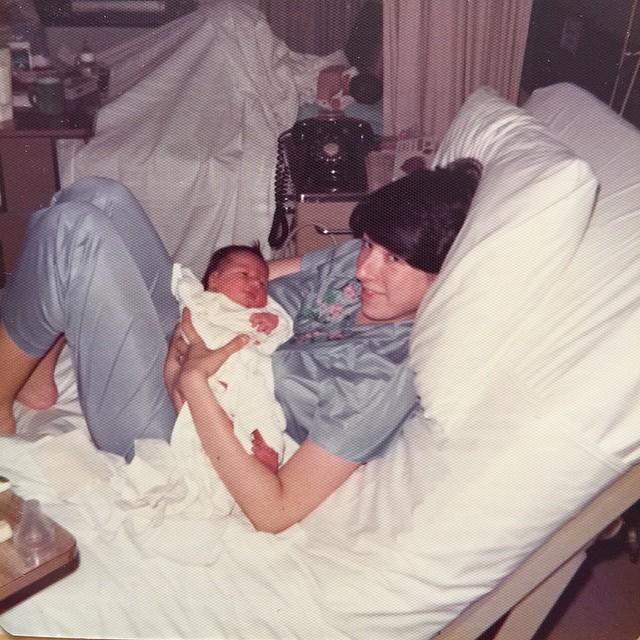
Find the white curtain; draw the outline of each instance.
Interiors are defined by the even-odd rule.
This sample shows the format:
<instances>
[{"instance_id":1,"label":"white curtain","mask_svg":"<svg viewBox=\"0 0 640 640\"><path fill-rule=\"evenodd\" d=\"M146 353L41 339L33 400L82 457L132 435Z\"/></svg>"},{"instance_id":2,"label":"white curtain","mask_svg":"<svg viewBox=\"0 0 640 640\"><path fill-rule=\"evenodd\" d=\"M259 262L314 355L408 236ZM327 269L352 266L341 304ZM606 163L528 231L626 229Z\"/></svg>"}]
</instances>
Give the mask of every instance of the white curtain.
<instances>
[{"instance_id":1,"label":"white curtain","mask_svg":"<svg viewBox=\"0 0 640 640\"><path fill-rule=\"evenodd\" d=\"M352 25L366 0L258 0L258 6L265 15L275 35L286 42L289 48L300 53L311 53L319 55L326 55L343 48L347 40Z\"/></svg>"},{"instance_id":2,"label":"white curtain","mask_svg":"<svg viewBox=\"0 0 640 640\"><path fill-rule=\"evenodd\" d=\"M532 0L383 0L384 32L383 38L385 91L384 99L385 135L395 136L404 133L432 136L441 139L464 100L473 90L483 85L491 86L507 99L516 103L531 11Z\"/></svg>"}]
</instances>

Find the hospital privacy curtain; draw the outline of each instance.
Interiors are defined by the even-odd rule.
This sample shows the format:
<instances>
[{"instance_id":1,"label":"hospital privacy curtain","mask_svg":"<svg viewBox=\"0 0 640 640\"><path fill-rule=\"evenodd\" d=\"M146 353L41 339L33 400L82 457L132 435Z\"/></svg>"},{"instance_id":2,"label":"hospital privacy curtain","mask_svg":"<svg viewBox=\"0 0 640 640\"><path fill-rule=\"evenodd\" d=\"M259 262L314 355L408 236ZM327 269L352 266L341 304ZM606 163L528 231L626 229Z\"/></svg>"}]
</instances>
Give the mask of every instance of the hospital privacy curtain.
<instances>
[{"instance_id":1,"label":"hospital privacy curtain","mask_svg":"<svg viewBox=\"0 0 640 640\"><path fill-rule=\"evenodd\" d=\"M385 92L384 99L385 135L396 136L402 134L431 135L440 140L466 97L481 85L491 86L507 99L516 103L531 11L532 0L383 0L384 31L383 36Z\"/></svg>"}]
</instances>

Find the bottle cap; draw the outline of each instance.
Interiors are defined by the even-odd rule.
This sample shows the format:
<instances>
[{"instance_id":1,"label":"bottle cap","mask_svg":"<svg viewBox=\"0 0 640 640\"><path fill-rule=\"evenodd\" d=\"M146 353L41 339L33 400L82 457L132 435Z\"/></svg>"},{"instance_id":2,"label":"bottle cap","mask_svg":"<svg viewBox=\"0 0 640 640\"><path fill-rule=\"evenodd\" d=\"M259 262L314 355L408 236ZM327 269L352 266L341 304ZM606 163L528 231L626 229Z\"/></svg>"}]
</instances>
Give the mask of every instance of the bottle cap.
<instances>
[{"instance_id":1,"label":"bottle cap","mask_svg":"<svg viewBox=\"0 0 640 640\"><path fill-rule=\"evenodd\" d=\"M3 476L0 476L0 493L11 488L11 483L9 479Z\"/></svg>"},{"instance_id":2,"label":"bottle cap","mask_svg":"<svg viewBox=\"0 0 640 640\"><path fill-rule=\"evenodd\" d=\"M0 522L0 543L10 539L13 534L12 528L10 524L7 520L2 519Z\"/></svg>"}]
</instances>

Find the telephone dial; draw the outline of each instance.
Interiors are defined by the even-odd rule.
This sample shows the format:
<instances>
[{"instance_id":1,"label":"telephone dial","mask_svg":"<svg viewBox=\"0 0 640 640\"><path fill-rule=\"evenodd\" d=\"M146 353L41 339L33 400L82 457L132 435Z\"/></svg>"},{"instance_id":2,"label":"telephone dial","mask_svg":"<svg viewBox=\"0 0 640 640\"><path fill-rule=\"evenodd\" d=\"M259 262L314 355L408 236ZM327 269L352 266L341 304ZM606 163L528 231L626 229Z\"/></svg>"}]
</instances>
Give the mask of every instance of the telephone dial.
<instances>
[{"instance_id":1,"label":"telephone dial","mask_svg":"<svg viewBox=\"0 0 640 640\"><path fill-rule=\"evenodd\" d=\"M278 137L278 157L275 181L275 193L276 207L269 239L270 247L277 249L283 245L289 233L289 226L286 215L286 202L300 194L352 193L357 194L367 192L366 155L376 147L375 135L369 123L340 114L329 113L299 121L291 128Z\"/></svg>"}]
</instances>

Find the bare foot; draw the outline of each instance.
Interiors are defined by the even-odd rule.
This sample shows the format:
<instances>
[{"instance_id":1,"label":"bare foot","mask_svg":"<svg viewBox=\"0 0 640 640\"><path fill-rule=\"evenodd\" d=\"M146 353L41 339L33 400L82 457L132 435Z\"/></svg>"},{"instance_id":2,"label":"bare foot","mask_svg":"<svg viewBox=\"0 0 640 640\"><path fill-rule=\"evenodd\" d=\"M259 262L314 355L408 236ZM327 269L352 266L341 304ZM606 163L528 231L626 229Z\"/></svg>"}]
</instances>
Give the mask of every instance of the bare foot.
<instances>
[{"instance_id":1,"label":"bare foot","mask_svg":"<svg viewBox=\"0 0 640 640\"><path fill-rule=\"evenodd\" d=\"M53 394L57 397L53 374L56 360L65 343L63 336L59 337L46 355L42 358L37 358L30 356L21 350L13 341L0 319L0 370L2 374L0 378L0 434L11 434L16 432L16 425L13 413L14 400L19 397L28 404L40 407L50 405L52 397L51 387L53 384ZM43 393L36 398L33 393L33 387L27 386L27 381L34 374L34 384L43 385ZM22 392L23 387L26 391Z\"/></svg>"},{"instance_id":2,"label":"bare foot","mask_svg":"<svg viewBox=\"0 0 640 640\"><path fill-rule=\"evenodd\" d=\"M252 433L253 438L252 443L252 453L257 459L269 468L272 472L276 473L278 469L278 453L266 443L259 430L255 429Z\"/></svg>"},{"instance_id":3,"label":"bare foot","mask_svg":"<svg viewBox=\"0 0 640 640\"><path fill-rule=\"evenodd\" d=\"M12 411L11 406L7 409L3 407L0 407L0 435L11 435L16 433L16 425L15 418Z\"/></svg>"},{"instance_id":4,"label":"bare foot","mask_svg":"<svg viewBox=\"0 0 640 640\"><path fill-rule=\"evenodd\" d=\"M54 378L54 373L57 360L60 353L65 343L64 337L59 337L46 355L41 359L17 394L16 399L28 407L40 410L49 408L57 402L58 398L58 390Z\"/></svg>"},{"instance_id":5,"label":"bare foot","mask_svg":"<svg viewBox=\"0 0 640 640\"><path fill-rule=\"evenodd\" d=\"M49 408L57 402L58 396L58 390L53 380L48 377L38 375L38 370L37 368L22 388L17 395L17 400L28 407L40 410Z\"/></svg>"}]
</instances>

